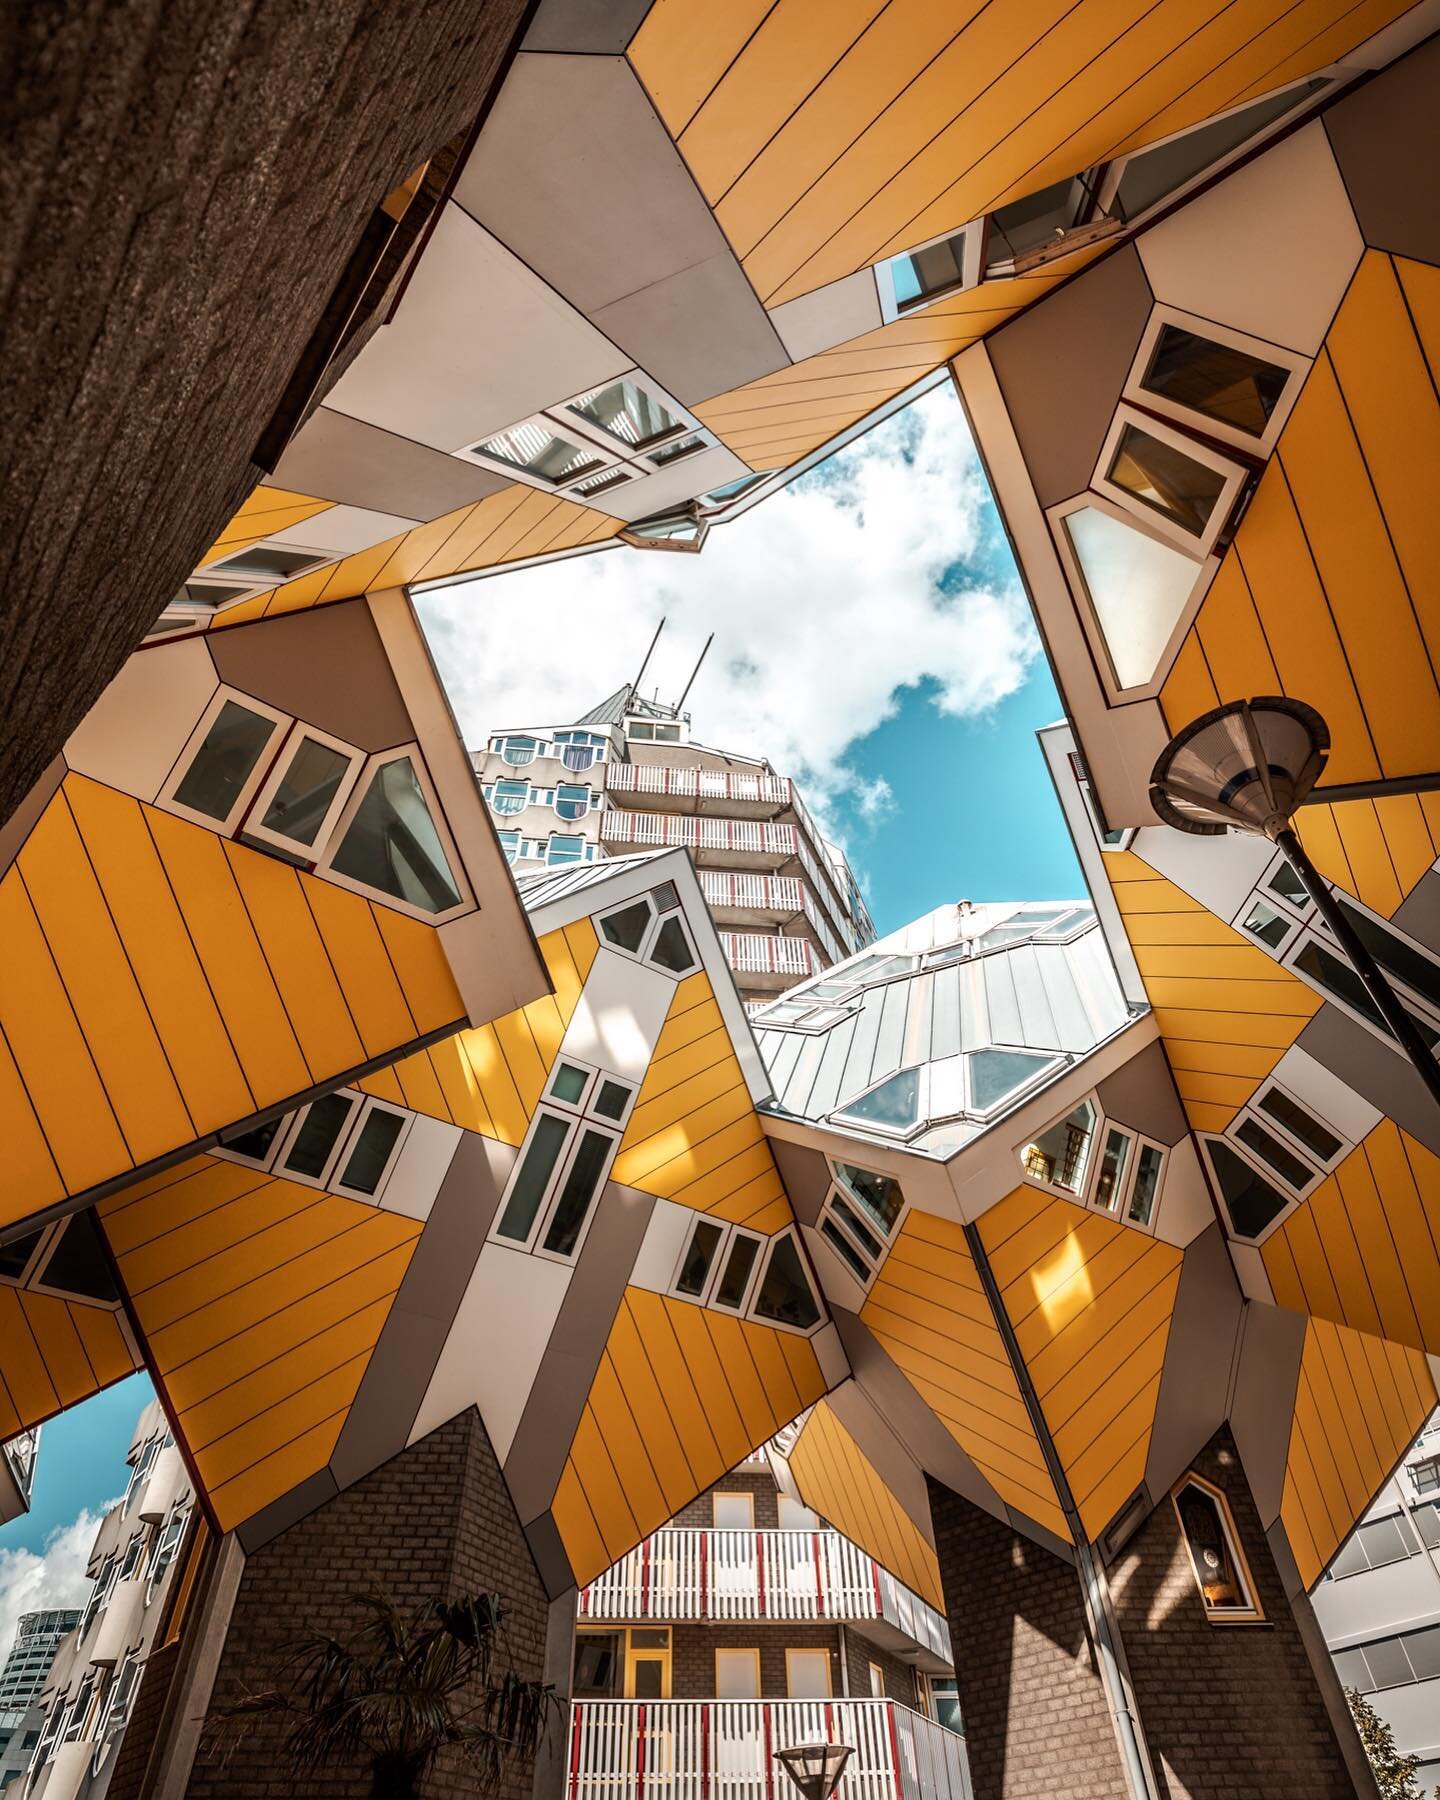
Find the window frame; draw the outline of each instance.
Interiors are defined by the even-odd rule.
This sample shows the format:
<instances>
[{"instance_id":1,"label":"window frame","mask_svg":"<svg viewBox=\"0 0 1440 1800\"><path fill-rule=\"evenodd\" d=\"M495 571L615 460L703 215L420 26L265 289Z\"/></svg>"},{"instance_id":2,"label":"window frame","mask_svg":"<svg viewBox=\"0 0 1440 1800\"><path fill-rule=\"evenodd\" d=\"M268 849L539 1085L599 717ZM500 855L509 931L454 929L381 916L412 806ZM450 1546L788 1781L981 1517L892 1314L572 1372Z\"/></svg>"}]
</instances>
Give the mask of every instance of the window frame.
<instances>
[{"instance_id":1,"label":"window frame","mask_svg":"<svg viewBox=\"0 0 1440 1800\"><path fill-rule=\"evenodd\" d=\"M417 740L368 755L344 805L312 865L315 873L344 889L435 927L475 910L473 890ZM411 762L459 900L456 906L433 912L346 875L333 867L333 857L339 852L355 816L383 766L406 760Z\"/></svg>"},{"instance_id":2,"label":"window frame","mask_svg":"<svg viewBox=\"0 0 1440 1800\"><path fill-rule=\"evenodd\" d=\"M273 537L257 540L204 565L189 580L224 574L230 582L247 584L254 593L266 592L300 578L342 558L345 553L275 542ZM296 565L290 572L282 574L271 571L246 571L245 559L257 551L267 551L284 555L294 553Z\"/></svg>"},{"instance_id":3,"label":"window frame","mask_svg":"<svg viewBox=\"0 0 1440 1800\"><path fill-rule=\"evenodd\" d=\"M288 858L310 866L321 847L325 847L368 759L364 750L297 718L272 758L267 776L251 799L237 829L237 836L280 850ZM260 820L307 738L346 757L349 765L316 831L314 841L309 846L264 825Z\"/></svg>"},{"instance_id":4,"label":"window frame","mask_svg":"<svg viewBox=\"0 0 1440 1800\"><path fill-rule=\"evenodd\" d=\"M761 1657L759 1648L755 1646L716 1646L714 1650L714 1667L715 1691L721 1702L744 1704L758 1702L762 1696L761 1673ZM722 1695L719 1673L721 1656L726 1657L746 1657L751 1659L754 1675L754 1694L743 1697Z\"/></svg>"},{"instance_id":5,"label":"window frame","mask_svg":"<svg viewBox=\"0 0 1440 1800\"><path fill-rule=\"evenodd\" d=\"M296 720L290 715L237 689L219 684L168 772L154 803L179 817L223 836L232 836L245 816ZM190 771L210 731L227 703L232 703L257 716L271 720L274 728L224 820L201 812L175 799L175 793Z\"/></svg>"},{"instance_id":6,"label":"window frame","mask_svg":"<svg viewBox=\"0 0 1440 1800\"><path fill-rule=\"evenodd\" d=\"M712 1520L711 1529L715 1530L755 1532L755 1519L754 1494L748 1490L727 1490L717 1489L712 1492ZM743 1500L746 1504L748 1518L744 1525L722 1525L718 1523L714 1503L722 1499L731 1500Z\"/></svg>"},{"instance_id":7,"label":"window frame","mask_svg":"<svg viewBox=\"0 0 1440 1800\"><path fill-rule=\"evenodd\" d=\"M871 265L884 324L914 315L939 301L978 286L985 278L986 215L981 215L933 235ZM908 260L927 249L962 235L965 239L960 280L907 302L900 302L896 292L894 265L901 260Z\"/></svg>"},{"instance_id":8,"label":"window frame","mask_svg":"<svg viewBox=\"0 0 1440 1800\"><path fill-rule=\"evenodd\" d=\"M1172 1487L1170 1496L1180 1537L1186 1551L1195 1586L1207 1623L1217 1626L1264 1625L1269 1623L1226 1495L1223 1490L1190 1469ZM1180 1511L1180 1500L1185 1490L1192 1485L1206 1493L1215 1503L1228 1549L1242 1581L1249 1604L1247 1608L1221 1611L1212 1608L1205 1599L1202 1581Z\"/></svg>"},{"instance_id":9,"label":"window frame","mask_svg":"<svg viewBox=\"0 0 1440 1800\"><path fill-rule=\"evenodd\" d=\"M1015 1147L1023 1183L1146 1235L1154 1236L1164 1200L1171 1152L1175 1148L1106 1113L1097 1089L1078 1096L1070 1107L1038 1129L1030 1131ZM1083 1182L1077 1191L1028 1173L1024 1165L1024 1150L1088 1102L1093 1109L1095 1119ZM1107 1134L1113 1130L1124 1134L1130 1143L1112 1206L1102 1206L1097 1196ZM1130 1211L1140 1164L1142 1146L1158 1151L1161 1159L1150 1216L1145 1222L1130 1217Z\"/></svg>"},{"instance_id":10,"label":"window frame","mask_svg":"<svg viewBox=\"0 0 1440 1800\"><path fill-rule=\"evenodd\" d=\"M582 1252L639 1091L639 1085L629 1079L562 1053L558 1053L546 1078L545 1088L528 1124L513 1167L500 1199L486 1240L523 1254L532 1255L566 1266L573 1266ZM604 1159L572 1249L568 1253L545 1248L544 1240L588 1130L610 1139L610 1147ZM546 1179L525 1239L503 1233L500 1227L533 1140L544 1117L558 1119L566 1125L567 1136ZM586 1071L589 1078L578 1104L557 1099L550 1090L561 1063ZM619 1122L594 1111L594 1100L607 1080L629 1090L631 1097Z\"/></svg>"},{"instance_id":11,"label":"window frame","mask_svg":"<svg viewBox=\"0 0 1440 1800\"><path fill-rule=\"evenodd\" d=\"M1193 556L1194 543L1181 545L1129 507L1123 506L1105 493L1086 490L1045 510L1045 516L1074 608L1090 648L1108 703L1116 705L1158 697L1219 569L1221 559L1212 552L1201 558ZM1189 551L1196 568L1195 579L1148 680L1127 686L1121 683L1101 620L1065 521L1072 514L1089 508L1098 510L1172 550Z\"/></svg>"},{"instance_id":12,"label":"window frame","mask_svg":"<svg viewBox=\"0 0 1440 1800\"><path fill-rule=\"evenodd\" d=\"M687 1303L716 1310L732 1317L744 1317L754 1293L760 1269L765 1259L764 1247L769 1240L763 1234L748 1227L721 1220L698 1210L685 1236L666 1291L670 1296ZM682 1292L679 1283L694 1236L702 1222L719 1228L721 1235L710 1260L705 1281L699 1293ZM718 1301L717 1292L723 1271L728 1263L735 1242L742 1237L759 1245L751 1265L738 1303L734 1306Z\"/></svg>"},{"instance_id":13,"label":"window frame","mask_svg":"<svg viewBox=\"0 0 1440 1800\"><path fill-rule=\"evenodd\" d=\"M859 1283L865 1293L869 1293L904 1227L912 1203L903 1184L894 1176L901 1195L901 1203L893 1224L888 1230L869 1214L839 1172L838 1159L828 1158L830 1183L815 1222L815 1231L827 1244L833 1254L839 1255L848 1274ZM857 1240L854 1232L835 1211L836 1198L856 1216L864 1229L871 1232L881 1247L881 1254L877 1260ZM869 1271L868 1276L861 1276L838 1248L824 1228L828 1220ZM884 1171L866 1171L884 1176Z\"/></svg>"},{"instance_id":14,"label":"window frame","mask_svg":"<svg viewBox=\"0 0 1440 1800\"><path fill-rule=\"evenodd\" d=\"M786 1698L801 1704L823 1702L833 1698L834 1674L830 1658L830 1649L826 1646L791 1646L785 1648L786 1670ZM793 1689L792 1672L793 1660L798 1657L822 1658L825 1671L825 1693L819 1696L796 1694Z\"/></svg>"},{"instance_id":15,"label":"window frame","mask_svg":"<svg viewBox=\"0 0 1440 1800\"><path fill-rule=\"evenodd\" d=\"M1253 458L1268 459L1272 454L1314 360L1300 353L1158 301L1152 310L1122 392L1122 400L1143 413L1152 413L1190 433L1198 433ZM1223 347L1237 350L1288 370L1287 380L1263 434L1258 438L1143 386L1143 381L1165 325L1187 331Z\"/></svg>"},{"instance_id":16,"label":"window frame","mask_svg":"<svg viewBox=\"0 0 1440 1800\"><path fill-rule=\"evenodd\" d=\"M838 1107L825 1116L847 1131L857 1127L862 1132L872 1132L899 1143L907 1143L927 1129L932 1122L929 1115L930 1089L930 1063L924 1062L903 1065L889 1072L854 1096L842 1107ZM917 1075L917 1106L915 1122L907 1126L892 1126L866 1118L853 1112L853 1107L892 1081L913 1070Z\"/></svg>"},{"instance_id":17,"label":"window frame","mask_svg":"<svg viewBox=\"0 0 1440 1800\"><path fill-rule=\"evenodd\" d=\"M1128 519L1142 519L1156 527L1155 536L1199 562L1213 553L1215 544L1226 531L1238 501L1254 469L1233 454L1148 411L1123 400L1116 406L1089 484L1091 491L1119 506ZM1149 507L1111 479L1107 471L1117 452L1122 434L1129 426L1138 429L1224 477L1221 492L1201 534L1192 533L1158 509Z\"/></svg>"},{"instance_id":18,"label":"window frame","mask_svg":"<svg viewBox=\"0 0 1440 1800\"><path fill-rule=\"evenodd\" d=\"M153 1603L160 1585L178 1558L189 1516L188 1506L174 1512L158 1530L145 1565L146 1592L144 1601L147 1606ZM162 1561L162 1554L168 1549L169 1554Z\"/></svg>"},{"instance_id":19,"label":"window frame","mask_svg":"<svg viewBox=\"0 0 1440 1800\"><path fill-rule=\"evenodd\" d=\"M827 1305L822 1288L811 1266L810 1258L797 1224L792 1224L764 1240L765 1247L757 1258L751 1273L744 1316L759 1325L807 1338L811 1337L829 1322ZM816 1321L806 1328L758 1312L758 1302L771 1264L782 1241L788 1238L793 1241L800 1270L817 1313Z\"/></svg>"},{"instance_id":20,"label":"window frame","mask_svg":"<svg viewBox=\"0 0 1440 1800\"><path fill-rule=\"evenodd\" d=\"M622 459L598 441L542 409L509 424L489 431L476 443L463 445L452 451L455 456L510 481L553 494L566 494L580 481L606 474ZM588 454L593 460L582 464L573 474L558 481L550 479L532 468L487 453L482 446L500 436L527 428L534 427L575 450Z\"/></svg>"},{"instance_id":21,"label":"window frame","mask_svg":"<svg viewBox=\"0 0 1440 1800\"><path fill-rule=\"evenodd\" d=\"M505 777L498 777L486 785L485 797L493 813L498 817L513 817L524 811L531 804L532 784L527 780ZM499 790L502 786L509 788L518 788L522 790L519 795L508 794L504 797L506 801L515 800L515 805L502 805Z\"/></svg>"},{"instance_id":22,"label":"window frame","mask_svg":"<svg viewBox=\"0 0 1440 1800\"><path fill-rule=\"evenodd\" d=\"M673 446L685 438L698 434L703 440L693 455L717 442L700 420L670 395L655 379L637 367L608 378L544 411L547 417L563 418L568 426L572 424L599 448L615 456L642 476L672 466L669 462L653 460L653 453ZM676 420L675 428L647 441L646 446L634 445L612 433L599 424L571 410L580 398L626 381L647 395L651 401Z\"/></svg>"},{"instance_id":23,"label":"window frame","mask_svg":"<svg viewBox=\"0 0 1440 1800\"><path fill-rule=\"evenodd\" d=\"M264 1159L253 1158L222 1143L211 1146L210 1154L280 1179L373 1205L379 1204L417 1117L413 1110L349 1086L339 1086L284 1115ZM359 1103L351 1111L328 1153L319 1177L290 1169L284 1164L315 1102L333 1095L343 1096ZM375 1191L369 1194L342 1184L340 1174L357 1142L366 1119L377 1110L402 1118L402 1127L388 1156Z\"/></svg>"},{"instance_id":24,"label":"window frame","mask_svg":"<svg viewBox=\"0 0 1440 1800\"><path fill-rule=\"evenodd\" d=\"M601 947L637 962L677 983L703 970L704 965L696 939L686 916L683 902L662 910L654 896L667 883L658 883L656 887L645 890L594 914L593 921ZM649 905L650 918L637 948L633 950L615 942L605 934L603 927L606 920L630 909L640 901ZM683 971L671 970L652 960L652 954L660 933L672 918L680 921L681 930L692 957L691 965Z\"/></svg>"}]
</instances>

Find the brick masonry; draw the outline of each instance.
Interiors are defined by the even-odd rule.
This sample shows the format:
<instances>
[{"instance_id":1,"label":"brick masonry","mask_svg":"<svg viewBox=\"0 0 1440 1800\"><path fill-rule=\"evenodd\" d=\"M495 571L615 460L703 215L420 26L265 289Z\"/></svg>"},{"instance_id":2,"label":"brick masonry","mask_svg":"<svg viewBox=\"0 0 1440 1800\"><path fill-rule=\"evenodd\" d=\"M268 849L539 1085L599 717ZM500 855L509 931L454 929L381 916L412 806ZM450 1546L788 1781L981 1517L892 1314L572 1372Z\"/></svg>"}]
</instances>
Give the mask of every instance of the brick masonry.
<instances>
[{"instance_id":1,"label":"brick masonry","mask_svg":"<svg viewBox=\"0 0 1440 1800\"><path fill-rule=\"evenodd\" d=\"M548 1602L478 1413L473 1408L450 1421L252 1554L246 1564L215 1687L215 1705L276 1686L278 1668L299 1636L319 1629L342 1637L358 1618L354 1595L382 1587L403 1607L478 1592L499 1592L507 1609L507 1663L526 1678L539 1678L543 1667ZM301 1777L290 1774L282 1749L283 1724L264 1718L222 1761L212 1754L197 1761L187 1792L191 1800L249 1800L276 1795L286 1800L369 1800L369 1770L359 1764ZM442 1761L425 1788L426 1800L460 1800L475 1793L475 1777L462 1762ZM529 1800L530 1768L514 1765L501 1791L502 1800Z\"/></svg>"},{"instance_id":2,"label":"brick masonry","mask_svg":"<svg viewBox=\"0 0 1440 1800\"><path fill-rule=\"evenodd\" d=\"M8 172L0 200L0 408L7 422L0 468L0 817L3 824L259 478L253 453L366 226L385 195L478 115L523 24L527 0L317 0L302 6L270 0L130 0L31 0L12 10L0 128L0 163Z\"/></svg>"},{"instance_id":3,"label":"brick masonry","mask_svg":"<svg viewBox=\"0 0 1440 1800\"><path fill-rule=\"evenodd\" d=\"M672 1526L696 1529L710 1529L714 1523L714 1497L716 1493L749 1493L752 1497L755 1530L778 1529L778 1492L773 1479L767 1473L730 1473L693 1500L669 1521Z\"/></svg>"},{"instance_id":4,"label":"brick masonry","mask_svg":"<svg viewBox=\"0 0 1440 1800\"><path fill-rule=\"evenodd\" d=\"M933 1525L952 1638L967 1750L976 1800L1126 1800L1127 1789L1116 1738L1087 1635L1075 1569L932 1479L929 1483Z\"/></svg>"},{"instance_id":5,"label":"brick masonry","mask_svg":"<svg viewBox=\"0 0 1440 1800\"><path fill-rule=\"evenodd\" d=\"M1356 1793L1228 1430L1222 1428L1190 1467L1225 1492L1266 1617L1265 1624L1217 1626L1207 1620L1173 1505L1167 1496L1113 1563L1111 1584L1137 1703L1165 1800L1346 1800Z\"/></svg>"}]
</instances>

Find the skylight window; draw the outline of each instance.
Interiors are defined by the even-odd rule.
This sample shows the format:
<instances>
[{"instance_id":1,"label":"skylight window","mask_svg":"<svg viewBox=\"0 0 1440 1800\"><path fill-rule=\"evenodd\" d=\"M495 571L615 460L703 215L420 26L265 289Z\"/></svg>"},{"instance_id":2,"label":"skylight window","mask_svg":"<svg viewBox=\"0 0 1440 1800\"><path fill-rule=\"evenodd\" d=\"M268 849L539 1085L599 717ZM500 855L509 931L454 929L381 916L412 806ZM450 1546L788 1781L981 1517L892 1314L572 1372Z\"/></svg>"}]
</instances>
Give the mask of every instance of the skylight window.
<instances>
[{"instance_id":1,"label":"skylight window","mask_svg":"<svg viewBox=\"0 0 1440 1800\"><path fill-rule=\"evenodd\" d=\"M972 286L981 278L981 243L984 233L981 224L973 224L941 236L877 265L876 271L883 316L890 320L928 305L947 294Z\"/></svg>"},{"instance_id":2,"label":"skylight window","mask_svg":"<svg viewBox=\"0 0 1440 1800\"><path fill-rule=\"evenodd\" d=\"M1057 1059L1045 1054L990 1048L971 1053L968 1058L972 1109L983 1114L1033 1080L1046 1068L1055 1066Z\"/></svg>"},{"instance_id":3,"label":"skylight window","mask_svg":"<svg viewBox=\"0 0 1440 1800\"><path fill-rule=\"evenodd\" d=\"M685 422L670 411L650 392L629 376L579 396L566 409L630 448L642 450L665 442L685 430Z\"/></svg>"},{"instance_id":4,"label":"skylight window","mask_svg":"<svg viewBox=\"0 0 1440 1800\"><path fill-rule=\"evenodd\" d=\"M904 1133L912 1129L918 1121L920 1096L920 1071L917 1067L899 1071L845 1106L840 1115L891 1132Z\"/></svg>"},{"instance_id":5,"label":"skylight window","mask_svg":"<svg viewBox=\"0 0 1440 1800\"><path fill-rule=\"evenodd\" d=\"M472 452L539 478L553 486L562 486L601 468L605 459L596 451L563 438L537 422L528 421L476 444Z\"/></svg>"},{"instance_id":6,"label":"skylight window","mask_svg":"<svg viewBox=\"0 0 1440 1800\"><path fill-rule=\"evenodd\" d=\"M1144 687L1156 677L1170 643L1185 616L1204 572L1191 557L1096 504L1083 504L1063 515L1062 530L1075 561L1118 690Z\"/></svg>"}]
</instances>

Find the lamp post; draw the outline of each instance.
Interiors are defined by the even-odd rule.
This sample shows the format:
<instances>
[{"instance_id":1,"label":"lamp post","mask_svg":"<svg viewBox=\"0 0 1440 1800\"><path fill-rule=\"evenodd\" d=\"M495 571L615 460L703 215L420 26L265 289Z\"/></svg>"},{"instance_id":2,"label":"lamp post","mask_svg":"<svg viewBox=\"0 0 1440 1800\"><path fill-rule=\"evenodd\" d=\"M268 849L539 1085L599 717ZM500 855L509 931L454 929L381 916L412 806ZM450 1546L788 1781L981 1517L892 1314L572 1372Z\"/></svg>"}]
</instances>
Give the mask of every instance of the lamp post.
<instances>
[{"instance_id":1,"label":"lamp post","mask_svg":"<svg viewBox=\"0 0 1440 1800\"><path fill-rule=\"evenodd\" d=\"M852 1752L852 1747L827 1742L793 1747L776 1751L775 1758L798 1788L804 1800L829 1800L839 1783Z\"/></svg>"},{"instance_id":2,"label":"lamp post","mask_svg":"<svg viewBox=\"0 0 1440 1800\"><path fill-rule=\"evenodd\" d=\"M1279 696L1230 703L1203 714L1173 738L1154 764L1149 795L1158 818L1177 829L1196 835L1219 835L1229 828L1268 838L1285 854L1388 1027L1433 1097L1440 1106L1440 1065L1335 895L1309 859L1291 823L1295 809L1304 804L1325 766L1330 742L1328 727L1318 711L1301 702Z\"/></svg>"}]
</instances>

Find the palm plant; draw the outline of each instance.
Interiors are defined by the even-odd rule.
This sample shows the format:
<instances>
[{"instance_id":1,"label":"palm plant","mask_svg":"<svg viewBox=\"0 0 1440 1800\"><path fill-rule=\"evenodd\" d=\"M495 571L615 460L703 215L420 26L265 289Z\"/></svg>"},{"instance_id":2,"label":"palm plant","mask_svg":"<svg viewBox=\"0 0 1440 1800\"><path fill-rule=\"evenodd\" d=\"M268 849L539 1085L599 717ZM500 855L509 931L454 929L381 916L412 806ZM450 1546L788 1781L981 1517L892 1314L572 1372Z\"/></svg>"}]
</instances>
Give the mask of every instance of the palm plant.
<instances>
[{"instance_id":1,"label":"palm plant","mask_svg":"<svg viewBox=\"0 0 1440 1800\"><path fill-rule=\"evenodd\" d=\"M528 1757L540 1742L549 1710L557 1704L552 1688L499 1666L504 1646L502 1603L497 1595L474 1595L454 1602L432 1601L405 1612L381 1591L354 1596L364 1621L347 1640L316 1632L295 1643L280 1669L283 1685L215 1710L209 1720L211 1742L236 1741L258 1717L279 1715L289 1721L283 1746L297 1773L369 1759L373 1800L418 1800L422 1783L443 1751L454 1749L474 1770L477 1792L494 1792L513 1756Z\"/></svg>"}]
</instances>

